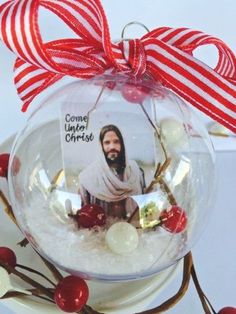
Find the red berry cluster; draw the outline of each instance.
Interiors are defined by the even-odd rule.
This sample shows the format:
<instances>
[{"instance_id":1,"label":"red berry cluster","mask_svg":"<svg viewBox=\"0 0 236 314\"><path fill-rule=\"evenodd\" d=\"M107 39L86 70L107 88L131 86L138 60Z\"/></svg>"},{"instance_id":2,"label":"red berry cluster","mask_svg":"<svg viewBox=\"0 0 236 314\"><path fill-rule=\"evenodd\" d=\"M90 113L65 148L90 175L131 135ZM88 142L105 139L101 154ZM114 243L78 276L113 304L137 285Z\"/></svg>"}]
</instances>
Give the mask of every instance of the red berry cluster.
<instances>
[{"instance_id":1,"label":"red berry cluster","mask_svg":"<svg viewBox=\"0 0 236 314\"><path fill-rule=\"evenodd\" d=\"M137 85L133 83L126 83L123 87L122 91L122 95L128 102L133 103L138 103L136 104L143 103L143 102L147 96L149 94L150 90L148 87L141 85Z\"/></svg>"},{"instance_id":2,"label":"red berry cluster","mask_svg":"<svg viewBox=\"0 0 236 314\"><path fill-rule=\"evenodd\" d=\"M76 312L81 310L87 302L89 294L89 290L87 285L85 281L78 277L72 276L68 276L61 280L56 287L54 294L54 300L58 307L65 312ZM7 247L0 247L0 261L5 264L15 269L17 261L14 251Z\"/></svg>"},{"instance_id":3,"label":"red berry cluster","mask_svg":"<svg viewBox=\"0 0 236 314\"><path fill-rule=\"evenodd\" d=\"M103 86L104 86L110 90L114 90L115 89L120 91L124 99L131 103L142 104L148 95L162 99L165 97L166 93L165 89L159 84L158 86L155 81L144 79L145 80L139 79L140 80L134 79L128 79L124 84L124 82L120 84L113 80L107 80Z\"/></svg>"},{"instance_id":4,"label":"red berry cluster","mask_svg":"<svg viewBox=\"0 0 236 314\"><path fill-rule=\"evenodd\" d=\"M54 292L54 300L57 306L63 311L68 313L79 312L86 304L88 300L89 294L89 289L87 283L81 278L74 276L70 275L62 279L57 285ZM10 248L6 247L0 247L0 261L14 268L16 267L16 256L14 252ZM232 307L223 307L217 314L236 314L236 308ZM183 212L180 208L176 209L176 205L174 210L172 206L172 213L177 213L175 219L181 212L183 216ZM176 230L176 224L174 223L168 225L169 230ZM178 225L178 233L186 224L187 220L186 219L184 223L183 220L180 228ZM172 218L176 215L174 214Z\"/></svg>"}]
</instances>

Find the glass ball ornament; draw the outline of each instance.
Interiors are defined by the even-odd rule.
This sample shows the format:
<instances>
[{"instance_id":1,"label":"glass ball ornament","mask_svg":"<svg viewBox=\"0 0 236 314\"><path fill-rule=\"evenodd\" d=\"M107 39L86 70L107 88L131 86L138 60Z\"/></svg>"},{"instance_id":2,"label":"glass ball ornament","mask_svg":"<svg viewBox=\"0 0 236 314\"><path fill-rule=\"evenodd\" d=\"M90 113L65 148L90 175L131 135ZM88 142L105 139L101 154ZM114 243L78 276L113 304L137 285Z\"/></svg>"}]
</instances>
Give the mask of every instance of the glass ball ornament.
<instances>
[{"instance_id":1,"label":"glass ball ornament","mask_svg":"<svg viewBox=\"0 0 236 314\"><path fill-rule=\"evenodd\" d=\"M147 79L140 80L118 75L107 75L88 80L74 81L59 88L40 104L36 106L25 127L17 136L11 154L9 177L10 198L14 212L21 229L32 245L39 253L59 267L74 275L78 275L84 278L116 281L136 279L152 275L174 264L188 252L203 231L211 211L215 181L214 152L207 132L194 113L182 100L169 90ZM16 173L13 162L16 158L20 163L20 168Z\"/></svg>"}]
</instances>

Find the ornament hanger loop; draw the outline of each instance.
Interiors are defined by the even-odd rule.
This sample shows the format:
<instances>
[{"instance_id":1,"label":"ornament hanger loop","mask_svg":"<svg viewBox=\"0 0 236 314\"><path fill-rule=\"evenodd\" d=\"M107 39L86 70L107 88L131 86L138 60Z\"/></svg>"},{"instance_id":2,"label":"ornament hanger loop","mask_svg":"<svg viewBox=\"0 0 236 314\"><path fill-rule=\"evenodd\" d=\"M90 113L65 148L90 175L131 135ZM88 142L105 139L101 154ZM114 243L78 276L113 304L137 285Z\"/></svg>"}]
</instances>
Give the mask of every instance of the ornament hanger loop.
<instances>
[{"instance_id":1,"label":"ornament hanger loop","mask_svg":"<svg viewBox=\"0 0 236 314\"><path fill-rule=\"evenodd\" d=\"M150 32L150 31L146 25L140 22L136 21L133 21L125 25L122 31L121 36L122 40L128 40L123 36L125 36L125 32L127 29L129 27L133 25L137 25L142 27L143 28L148 32L146 33Z\"/></svg>"}]
</instances>

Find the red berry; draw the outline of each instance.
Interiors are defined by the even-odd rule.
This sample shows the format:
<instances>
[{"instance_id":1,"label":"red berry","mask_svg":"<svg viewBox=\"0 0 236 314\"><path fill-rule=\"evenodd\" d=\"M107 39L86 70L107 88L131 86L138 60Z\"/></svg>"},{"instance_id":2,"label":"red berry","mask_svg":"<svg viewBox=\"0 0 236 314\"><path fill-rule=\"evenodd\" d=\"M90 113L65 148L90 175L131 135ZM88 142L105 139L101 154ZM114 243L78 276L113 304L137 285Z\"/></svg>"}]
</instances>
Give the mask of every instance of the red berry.
<instances>
[{"instance_id":1,"label":"red berry","mask_svg":"<svg viewBox=\"0 0 236 314\"><path fill-rule=\"evenodd\" d=\"M85 281L82 279L78 277L73 276L69 276L62 279L56 287L54 295L54 300L58 307L65 312L71 313L80 311L86 304L89 294L89 290L87 285Z\"/></svg>"},{"instance_id":2,"label":"red berry","mask_svg":"<svg viewBox=\"0 0 236 314\"><path fill-rule=\"evenodd\" d=\"M9 164L10 154L6 153L0 155L0 177L3 177L7 178L8 176L8 170ZM21 164L19 159L15 156L13 159L12 166L12 171L13 175L15 175L19 172Z\"/></svg>"},{"instance_id":3,"label":"red berry","mask_svg":"<svg viewBox=\"0 0 236 314\"><path fill-rule=\"evenodd\" d=\"M16 256L15 254L10 248L6 247L0 247L0 261L12 267L13 268L15 268L16 264Z\"/></svg>"},{"instance_id":4,"label":"red berry","mask_svg":"<svg viewBox=\"0 0 236 314\"><path fill-rule=\"evenodd\" d=\"M75 217L79 227L90 228L94 227L95 226L101 226L105 224L106 222L106 215L104 210L103 209L103 208L96 204L86 204L88 205L84 205L80 210L79 209Z\"/></svg>"},{"instance_id":5,"label":"red berry","mask_svg":"<svg viewBox=\"0 0 236 314\"><path fill-rule=\"evenodd\" d=\"M142 103L145 99L149 93L150 91L148 87L141 85L137 85L129 83L127 83L123 86L122 91L122 95L128 102L135 103Z\"/></svg>"},{"instance_id":6,"label":"red berry","mask_svg":"<svg viewBox=\"0 0 236 314\"><path fill-rule=\"evenodd\" d=\"M116 86L116 82L112 81L107 81L105 84L105 85L108 89L113 90Z\"/></svg>"},{"instance_id":7,"label":"red berry","mask_svg":"<svg viewBox=\"0 0 236 314\"><path fill-rule=\"evenodd\" d=\"M218 313L219 314L236 314L236 308L230 307L224 307L226 308L222 308Z\"/></svg>"},{"instance_id":8,"label":"red berry","mask_svg":"<svg viewBox=\"0 0 236 314\"><path fill-rule=\"evenodd\" d=\"M177 233L182 232L185 228L187 224L187 217L185 211L180 207L176 205L173 205L170 210L165 210L161 213L160 217L162 225L163 228L172 233Z\"/></svg>"},{"instance_id":9,"label":"red berry","mask_svg":"<svg viewBox=\"0 0 236 314\"><path fill-rule=\"evenodd\" d=\"M8 174L8 169L10 154L4 153L6 154L1 154L0 157L0 177L4 177L7 178Z\"/></svg>"}]
</instances>

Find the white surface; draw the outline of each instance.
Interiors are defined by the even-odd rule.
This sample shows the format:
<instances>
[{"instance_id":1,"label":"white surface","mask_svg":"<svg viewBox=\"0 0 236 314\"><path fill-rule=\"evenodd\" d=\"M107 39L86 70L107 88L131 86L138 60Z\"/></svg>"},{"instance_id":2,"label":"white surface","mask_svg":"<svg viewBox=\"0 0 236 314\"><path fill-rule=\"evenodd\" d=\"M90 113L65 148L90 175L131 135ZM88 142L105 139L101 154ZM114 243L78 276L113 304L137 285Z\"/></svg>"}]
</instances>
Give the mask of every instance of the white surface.
<instances>
[{"instance_id":1,"label":"white surface","mask_svg":"<svg viewBox=\"0 0 236 314\"><path fill-rule=\"evenodd\" d=\"M181 27L188 27L201 30L207 33L220 38L228 44L232 50L236 52L236 41L235 30L236 22L235 18L236 6L236 0L207 0L177 0L128 0L130 1L122 0L116 1L106 0L102 0L110 25L111 34L113 39L120 38L121 30L128 22L137 20L144 23L151 29L162 26ZM18 98L13 83L13 77L12 70L15 57L0 41L0 97L1 101L0 112L0 142L12 134L18 131L24 124L29 113L23 114L20 110L22 104ZM49 13L42 9L40 15L41 26L44 40L46 41L65 36L72 37L71 32L60 23L55 28L55 18ZM212 47L204 47L197 51L196 55L212 66L215 64L217 53ZM236 139L219 139L215 138L214 141L217 149L236 150ZM126 31L126 37L134 36L138 37L143 34L143 30L135 25ZM6 0L0 0L1 5ZM208 121L204 115L203 120Z\"/></svg>"}]
</instances>

